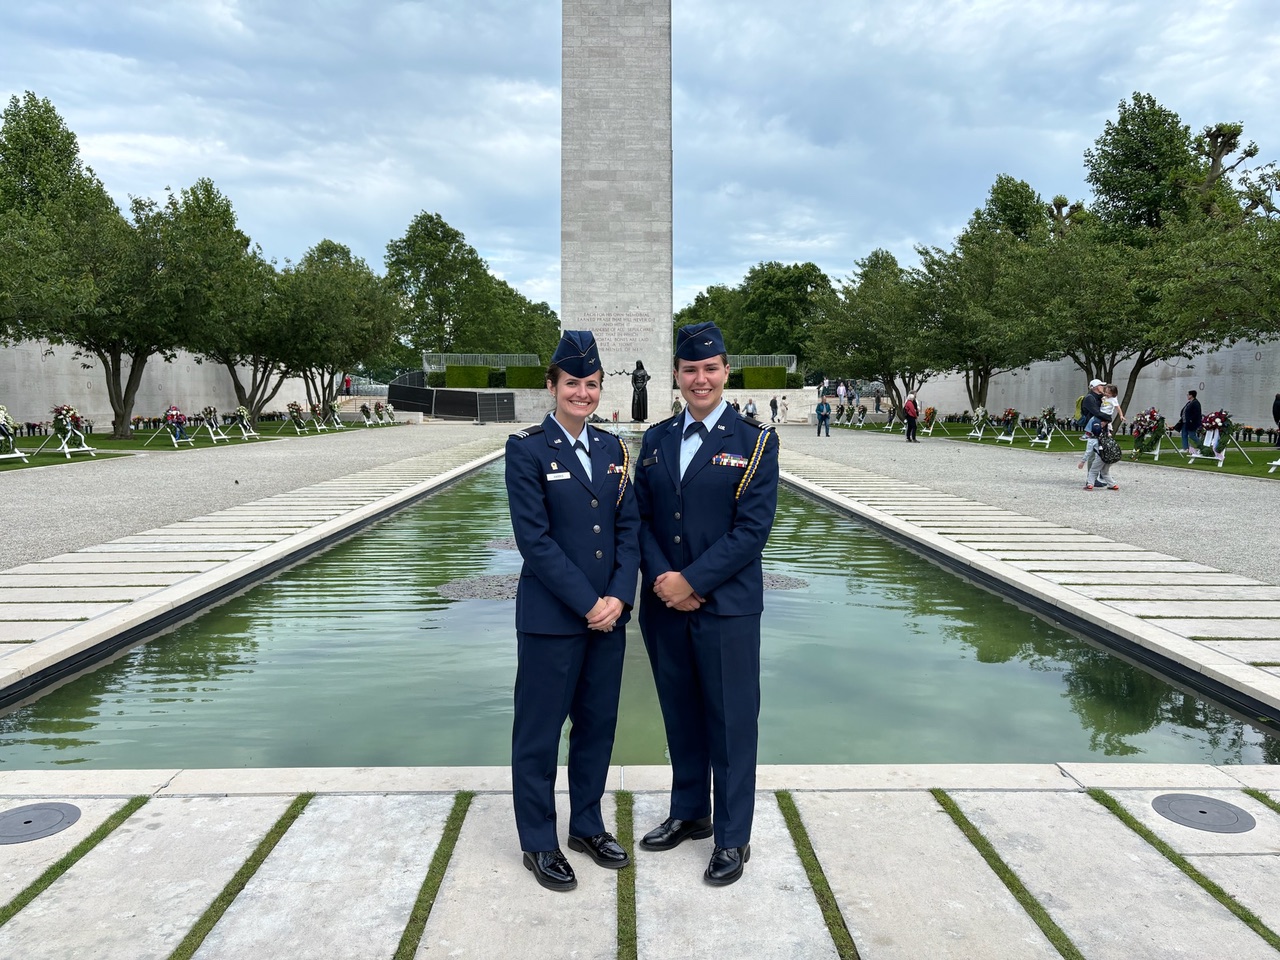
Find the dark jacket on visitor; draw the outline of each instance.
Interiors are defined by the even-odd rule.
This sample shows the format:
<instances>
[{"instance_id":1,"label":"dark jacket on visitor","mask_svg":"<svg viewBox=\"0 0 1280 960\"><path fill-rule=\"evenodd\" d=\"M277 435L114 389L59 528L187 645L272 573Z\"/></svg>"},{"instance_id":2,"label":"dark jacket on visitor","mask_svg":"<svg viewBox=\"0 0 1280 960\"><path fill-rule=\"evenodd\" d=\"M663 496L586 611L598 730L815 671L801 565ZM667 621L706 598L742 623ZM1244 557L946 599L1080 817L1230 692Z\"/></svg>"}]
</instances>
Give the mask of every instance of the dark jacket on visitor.
<instances>
[{"instance_id":1,"label":"dark jacket on visitor","mask_svg":"<svg viewBox=\"0 0 1280 960\"><path fill-rule=\"evenodd\" d=\"M1112 419L1110 415L1102 412L1101 405L1101 396L1091 390L1083 396L1081 404L1081 416L1082 426L1095 417L1104 423L1109 423Z\"/></svg>"},{"instance_id":2,"label":"dark jacket on visitor","mask_svg":"<svg viewBox=\"0 0 1280 960\"><path fill-rule=\"evenodd\" d=\"M1181 411L1180 418L1184 426L1190 431L1196 431L1200 429L1203 417L1201 403L1195 398L1191 398L1184 406Z\"/></svg>"},{"instance_id":3,"label":"dark jacket on visitor","mask_svg":"<svg viewBox=\"0 0 1280 960\"><path fill-rule=\"evenodd\" d=\"M1273 420L1280 426L1280 393L1277 393L1274 401L1273 402L1272 412Z\"/></svg>"}]
</instances>

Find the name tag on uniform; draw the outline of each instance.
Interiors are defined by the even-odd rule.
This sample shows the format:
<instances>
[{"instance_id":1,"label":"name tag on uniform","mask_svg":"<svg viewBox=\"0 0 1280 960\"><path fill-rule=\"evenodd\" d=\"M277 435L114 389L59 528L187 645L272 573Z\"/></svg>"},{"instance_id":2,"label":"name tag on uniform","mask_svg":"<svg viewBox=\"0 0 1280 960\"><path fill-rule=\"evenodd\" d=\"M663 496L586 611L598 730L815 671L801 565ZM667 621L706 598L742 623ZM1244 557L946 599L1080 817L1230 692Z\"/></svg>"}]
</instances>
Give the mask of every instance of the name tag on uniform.
<instances>
[{"instance_id":1,"label":"name tag on uniform","mask_svg":"<svg viewBox=\"0 0 1280 960\"><path fill-rule=\"evenodd\" d=\"M563 472L553 473L546 474L546 481L552 481L568 479L571 477L571 473L567 471Z\"/></svg>"},{"instance_id":2,"label":"name tag on uniform","mask_svg":"<svg viewBox=\"0 0 1280 960\"><path fill-rule=\"evenodd\" d=\"M745 469L749 462L748 458L742 456L726 453L721 453L714 456L711 461L714 465L740 468Z\"/></svg>"}]
</instances>

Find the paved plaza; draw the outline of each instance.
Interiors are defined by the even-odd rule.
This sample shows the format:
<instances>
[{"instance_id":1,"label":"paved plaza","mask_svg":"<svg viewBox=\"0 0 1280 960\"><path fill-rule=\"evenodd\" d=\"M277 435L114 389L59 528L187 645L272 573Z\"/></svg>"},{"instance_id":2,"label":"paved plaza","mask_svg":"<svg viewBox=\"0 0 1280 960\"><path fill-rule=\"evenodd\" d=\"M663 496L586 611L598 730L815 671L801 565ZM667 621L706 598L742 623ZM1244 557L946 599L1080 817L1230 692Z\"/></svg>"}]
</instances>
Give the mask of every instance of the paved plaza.
<instances>
[{"instance_id":1,"label":"paved plaza","mask_svg":"<svg viewBox=\"0 0 1280 960\"><path fill-rule=\"evenodd\" d=\"M570 852L581 885L572 895L544 892L520 866L505 768L209 770L0 770L0 813L29 803L74 802L82 816L71 828L40 840L0 847L0 957L227 957L840 957L1274 957L1280 942L1280 767L1065 763L1017 765L762 767L752 858L740 883L716 890L700 881L711 841L690 842L666 854L637 853L632 871L608 872ZM1121 492L1081 492L1074 453L1010 450L926 439L917 446L878 431L839 431L828 440L791 425L782 429L784 477L796 488L1013 592L1035 591L1062 609L1275 706L1280 699L1274 647L1280 645L1280 539L1267 534L1280 487L1263 480L1120 464ZM256 566L285 564L498 455L509 427L435 424L18 471L2 477L10 507L46 522L24 527L0 575L0 683L14 682L118 632L242 582ZM628 766L611 770L608 812L626 833L641 833L666 815L667 769ZM1203 797L1216 825L1241 813L1256 826L1240 833L1206 831L1159 816L1152 801L1174 792Z\"/></svg>"}]
</instances>

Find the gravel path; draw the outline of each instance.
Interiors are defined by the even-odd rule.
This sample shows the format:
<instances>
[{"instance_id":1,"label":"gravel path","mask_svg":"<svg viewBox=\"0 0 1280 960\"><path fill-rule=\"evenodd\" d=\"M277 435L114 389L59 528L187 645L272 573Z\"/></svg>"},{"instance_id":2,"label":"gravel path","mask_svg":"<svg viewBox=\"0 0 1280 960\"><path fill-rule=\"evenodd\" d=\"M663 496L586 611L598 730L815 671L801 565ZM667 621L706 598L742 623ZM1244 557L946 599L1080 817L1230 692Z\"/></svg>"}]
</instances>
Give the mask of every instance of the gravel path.
<instances>
[{"instance_id":1,"label":"gravel path","mask_svg":"<svg viewBox=\"0 0 1280 960\"><path fill-rule=\"evenodd\" d=\"M1046 452L926 437L914 446L878 429L838 430L828 439L815 437L811 428L795 425L779 428L784 447L1191 560L1280 585L1280 536L1274 528L1280 515L1280 482L1220 474L1210 464L1191 471L1120 462L1113 470L1122 490L1083 492L1083 473L1075 469L1078 452ZM0 488L9 524L4 533L0 569L57 555L403 458L427 454L488 435L497 442L520 425L431 424L384 429L351 429L342 433L177 452L161 451L138 456L0 473ZM1125 570L1114 570L1118 582Z\"/></svg>"},{"instance_id":2,"label":"gravel path","mask_svg":"<svg viewBox=\"0 0 1280 960\"><path fill-rule=\"evenodd\" d=\"M1082 446L1071 452L998 447L994 444L923 436L918 444L907 444L901 433L889 434L880 429L834 430L830 438L815 436L814 427L781 426L782 447L1068 526L1274 584L1280 584L1280 482L1219 473L1210 463L1193 470L1120 462L1111 471L1121 490L1083 491L1084 472L1075 468ZM1124 581L1124 568L1116 568L1116 582Z\"/></svg>"},{"instance_id":3,"label":"gravel path","mask_svg":"<svg viewBox=\"0 0 1280 960\"><path fill-rule=\"evenodd\" d=\"M134 456L105 459L76 458L73 463L0 473L0 492L9 524L0 543L0 569L61 554L402 459L440 451L488 435L497 441L517 426L432 423L385 428L359 428L307 437L288 437L181 451L165 450Z\"/></svg>"}]
</instances>

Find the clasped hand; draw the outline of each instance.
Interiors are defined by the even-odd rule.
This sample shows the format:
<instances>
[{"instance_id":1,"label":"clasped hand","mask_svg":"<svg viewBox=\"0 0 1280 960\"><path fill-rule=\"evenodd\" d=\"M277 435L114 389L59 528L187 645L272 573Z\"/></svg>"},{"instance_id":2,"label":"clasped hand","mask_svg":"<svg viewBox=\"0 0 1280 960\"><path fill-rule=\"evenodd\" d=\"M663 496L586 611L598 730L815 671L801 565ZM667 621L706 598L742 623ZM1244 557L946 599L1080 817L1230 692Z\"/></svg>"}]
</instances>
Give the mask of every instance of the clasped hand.
<instances>
[{"instance_id":1,"label":"clasped hand","mask_svg":"<svg viewBox=\"0 0 1280 960\"><path fill-rule=\"evenodd\" d=\"M680 572L668 571L655 578L653 591L669 608L684 612L694 612L706 601L697 595Z\"/></svg>"},{"instance_id":2,"label":"clasped hand","mask_svg":"<svg viewBox=\"0 0 1280 960\"><path fill-rule=\"evenodd\" d=\"M599 599L587 614L587 624L590 629L608 632L612 630L623 611L623 602L616 597L604 597Z\"/></svg>"}]
</instances>

